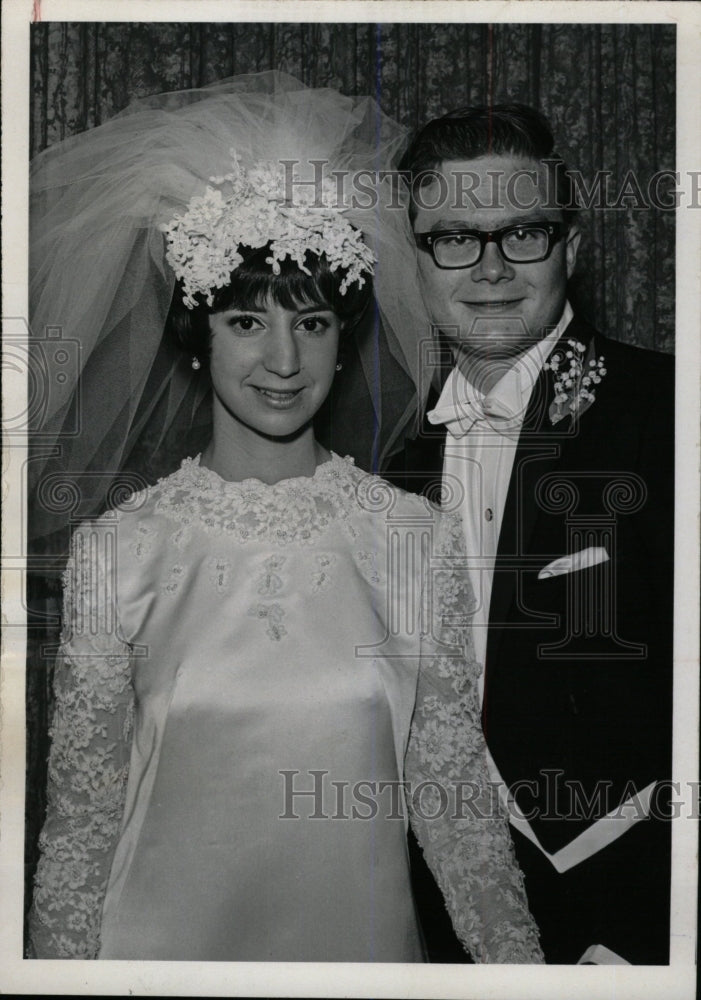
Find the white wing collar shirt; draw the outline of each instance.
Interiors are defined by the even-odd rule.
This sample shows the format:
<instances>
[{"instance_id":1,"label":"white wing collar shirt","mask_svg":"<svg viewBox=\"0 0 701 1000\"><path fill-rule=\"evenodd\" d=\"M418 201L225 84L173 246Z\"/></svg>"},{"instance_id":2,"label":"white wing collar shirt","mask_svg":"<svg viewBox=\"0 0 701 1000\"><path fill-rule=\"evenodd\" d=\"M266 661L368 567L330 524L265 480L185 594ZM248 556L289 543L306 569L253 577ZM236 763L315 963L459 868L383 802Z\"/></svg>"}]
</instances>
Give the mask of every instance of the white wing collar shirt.
<instances>
[{"instance_id":1,"label":"white wing collar shirt","mask_svg":"<svg viewBox=\"0 0 701 1000\"><path fill-rule=\"evenodd\" d=\"M501 524L519 436L533 389L544 363L573 317L571 306L567 302L561 319L551 332L517 360L487 394L483 394L469 382L456 366L449 375L435 408L426 415L433 425L444 424L448 430L443 463L443 482L448 496L454 497L450 507L461 513L468 555L468 569L476 600L476 607L473 617L473 633L477 660L484 664L494 567ZM482 694L483 677L480 684L480 698Z\"/></svg>"}]
</instances>

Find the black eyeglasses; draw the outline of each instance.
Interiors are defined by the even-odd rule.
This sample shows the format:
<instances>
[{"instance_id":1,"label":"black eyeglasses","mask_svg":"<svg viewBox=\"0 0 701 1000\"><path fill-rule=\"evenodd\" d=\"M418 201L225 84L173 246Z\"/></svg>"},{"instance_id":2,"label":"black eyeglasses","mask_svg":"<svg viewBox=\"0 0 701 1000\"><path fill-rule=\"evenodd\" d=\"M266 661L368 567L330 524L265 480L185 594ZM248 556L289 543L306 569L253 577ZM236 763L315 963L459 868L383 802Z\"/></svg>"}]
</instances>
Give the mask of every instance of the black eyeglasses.
<instances>
[{"instance_id":1,"label":"black eyeglasses","mask_svg":"<svg viewBox=\"0 0 701 1000\"><path fill-rule=\"evenodd\" d=\"M554 246L567 233L567 226L560 222L540 222L505 227L494 231L486 231L467 229L445 230L414 234L417 245L423 250L431 253L437 266L444 269L458 269L473 266L481 260L488 242L496 243L504 260L511 263L534 263L548 258Z\"/></svg>"}]
</instances>

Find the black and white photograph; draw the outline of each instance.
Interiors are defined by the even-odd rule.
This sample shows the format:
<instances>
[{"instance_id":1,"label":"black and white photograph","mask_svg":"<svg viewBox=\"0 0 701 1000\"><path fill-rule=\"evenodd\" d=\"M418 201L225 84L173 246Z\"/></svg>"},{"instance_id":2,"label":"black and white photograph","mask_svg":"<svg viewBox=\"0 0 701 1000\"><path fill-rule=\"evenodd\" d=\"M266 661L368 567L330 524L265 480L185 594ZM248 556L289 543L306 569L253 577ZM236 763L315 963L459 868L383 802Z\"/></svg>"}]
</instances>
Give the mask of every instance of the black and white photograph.
<instances>
[{"instance_id":1,"label":"black and white photograph","mask_svg":"<svg viewBox=\"0 0 701 1000\"><path fill-rule=\"evenodd\" d=\"M276 2L10 2L3 40L3 596L0 989L20 994L426 997L693 997L697 938L700 255L701 214L700 5L666 3Z\"/></svg>"}]
</instances>

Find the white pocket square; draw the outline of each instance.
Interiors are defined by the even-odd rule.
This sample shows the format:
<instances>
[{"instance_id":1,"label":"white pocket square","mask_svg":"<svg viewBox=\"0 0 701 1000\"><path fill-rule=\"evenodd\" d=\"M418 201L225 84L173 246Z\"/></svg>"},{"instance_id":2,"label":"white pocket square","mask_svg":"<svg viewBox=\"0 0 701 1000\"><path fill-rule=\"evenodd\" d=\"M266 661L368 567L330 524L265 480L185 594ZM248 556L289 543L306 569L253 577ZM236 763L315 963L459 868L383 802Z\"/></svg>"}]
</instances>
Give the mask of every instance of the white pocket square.
<instances>
[{"instance_id":1,"label":"white pocket square","mask_svg":"<svg viewBox=\"0 0 701 1000\"><path fill-rule=\"evenodd\" d=\"M574 572L591 567L609 560L609 555L604 547L589 547L585 549L570 555L561 557L551 562L538 573L538 580Z\"/></svg>"}]
</instances>

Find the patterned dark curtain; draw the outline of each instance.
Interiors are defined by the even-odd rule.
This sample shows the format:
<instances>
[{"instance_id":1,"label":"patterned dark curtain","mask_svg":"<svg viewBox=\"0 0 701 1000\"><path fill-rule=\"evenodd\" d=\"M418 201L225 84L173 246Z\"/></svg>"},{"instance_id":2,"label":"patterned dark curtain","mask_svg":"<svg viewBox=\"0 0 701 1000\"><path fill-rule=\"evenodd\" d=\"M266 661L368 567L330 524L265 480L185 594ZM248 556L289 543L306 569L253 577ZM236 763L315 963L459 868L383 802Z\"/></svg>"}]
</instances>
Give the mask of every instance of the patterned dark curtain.
<instances>
[{"instance_id":1,"label":"patterned dark curtain","mask_svg":"<svg viewBox=\"0 0 701 1000\"><path fill-rule=\"evenodd\" d=\"M515 100L540 107L553 124L561 154L592 185L596 170L610 171L609 200L613 203L632 170L640 186L643 201L634 187L619 207L582 213L584 240L573 294L577 305L597 326L624 341L669 352L674 348L674 213L647 208L648 184L656 172L675 169L675 27L666 25L562 24L237 24L49 23L35 24L32 33L31 153L102 122L136 98L165 91L206 85L236 74L274 69L287 71L313 86L331 86L346 94L374 94L384 111L411 128L462 104ZM670 195L663 182L658 193L663 200Z\"/></svg>"},{"instance_id":2,"label":"patterned dark curtain","mask_svg":"<svg viewBox=\"0 0 701 1000\"><path fill-rule=\"evenodd\" d=\"M31 154L101 123L136 98L160 92L201 86L241 73L280 68L311 85L333 87L347 94L374 94L384 111L412 128L453 108L466 104L515 100L539 106L553 124L561 155L591 183L597 170L611 171L613 198L631 170L646 194L649 179L658 171L675 169L675 27L663 25L321 24L239 24L47 23L32 26ZM624 341L671 353L674 343L674 213L641 207L635 193L620 208L583 212L584 239L572 298L597 327ZM28 722L27 869L30 876L36 860L36 841L43 814L47 720L50 710L50 656L60 603L60 578L46 573L32 577L29 587L30 622L27 685Z\"/></svg>"}]
</instances>

